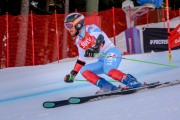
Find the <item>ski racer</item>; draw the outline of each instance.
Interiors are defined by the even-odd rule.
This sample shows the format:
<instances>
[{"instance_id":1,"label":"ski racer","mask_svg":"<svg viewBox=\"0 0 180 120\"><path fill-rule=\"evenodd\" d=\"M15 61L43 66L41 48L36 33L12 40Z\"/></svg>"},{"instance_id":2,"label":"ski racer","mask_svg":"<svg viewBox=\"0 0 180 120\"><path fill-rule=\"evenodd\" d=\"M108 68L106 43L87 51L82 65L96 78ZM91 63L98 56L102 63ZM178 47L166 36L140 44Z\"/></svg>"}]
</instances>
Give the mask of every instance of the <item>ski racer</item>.
<instances>
[{"instance_id":1,"label":"ski racer","mask_svg":"<svg viewBox=\"0 0 180 120\"><path fill-rule=\"evenodd\" d=\"M64 23L65 28L68 30L71 36L76 38L75 42L78 49L79 56L73 70L63 78L66 83L73 83L75 76L78 74L79 70L81 74L86 80L100 88L99 92L107 92L117 90L118 88L103 78L98 75L100 74L105 74L122 83L126 85L126 87L131 88L136 88L142 86L141 82L136 81L138 80L130 74L126 74L118 69L119 64L120 65L122 58L121 52L119 50L109 39L107 36L100 28L93 24L85 26L84 25L84 17L82 14L76 13L71 13L65 18ZM97 62L86 64L86 59L89 57L93 57L97 58ZM96 56L97 53L105 55L106 56Z\"/></svg>"}]
</instances>

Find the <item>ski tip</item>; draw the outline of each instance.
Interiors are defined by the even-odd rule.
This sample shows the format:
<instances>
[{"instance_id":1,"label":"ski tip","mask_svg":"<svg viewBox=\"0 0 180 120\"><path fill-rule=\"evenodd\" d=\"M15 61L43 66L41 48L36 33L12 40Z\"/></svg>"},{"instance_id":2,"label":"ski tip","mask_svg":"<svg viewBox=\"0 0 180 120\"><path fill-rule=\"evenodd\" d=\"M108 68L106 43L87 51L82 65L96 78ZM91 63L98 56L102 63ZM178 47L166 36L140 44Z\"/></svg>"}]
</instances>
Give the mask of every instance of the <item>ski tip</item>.
<instances>
[{"instance_id":1,"label":"ski tip","mask_svg":"<svg viewBox=\"0 0 180 120\"><path fill-rule=\"evenodd\" d=\"M43 105L44 108L51 108L55 107L55 103L51 102L44 102Z\"/></svg>"}]
</instances>

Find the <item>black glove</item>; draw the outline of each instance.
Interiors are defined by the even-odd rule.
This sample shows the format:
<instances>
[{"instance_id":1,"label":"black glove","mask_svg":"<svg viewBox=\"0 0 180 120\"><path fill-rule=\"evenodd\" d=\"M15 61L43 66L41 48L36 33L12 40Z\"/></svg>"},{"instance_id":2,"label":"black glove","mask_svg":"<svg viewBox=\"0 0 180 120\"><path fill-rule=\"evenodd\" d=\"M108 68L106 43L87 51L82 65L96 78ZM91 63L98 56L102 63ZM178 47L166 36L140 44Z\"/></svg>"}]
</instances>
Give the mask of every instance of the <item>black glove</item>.
<instances>
[{"instance_id":1,"label":"black glove","mask_svg":"<svg viewBox=\"0 0 180 120\"><path fill-rule=\"evenodd\" d=\"M85 51L85 57L94 57L94 53L99 53L99 48L97 47L98 48L92 47L88 49Z\"/></svg>"},{"instance_id":2,"label":"black glove","mask_svg":"<svg viewBox=\"0 0 180 120\"><path fill-rule=\"evenodd\" d=\"M76 77L75 71L72 70L70 74L68 74L64 77L64 81L67 83L70 83L74 82L75 75Z\"/></svg>"}]
</instances>

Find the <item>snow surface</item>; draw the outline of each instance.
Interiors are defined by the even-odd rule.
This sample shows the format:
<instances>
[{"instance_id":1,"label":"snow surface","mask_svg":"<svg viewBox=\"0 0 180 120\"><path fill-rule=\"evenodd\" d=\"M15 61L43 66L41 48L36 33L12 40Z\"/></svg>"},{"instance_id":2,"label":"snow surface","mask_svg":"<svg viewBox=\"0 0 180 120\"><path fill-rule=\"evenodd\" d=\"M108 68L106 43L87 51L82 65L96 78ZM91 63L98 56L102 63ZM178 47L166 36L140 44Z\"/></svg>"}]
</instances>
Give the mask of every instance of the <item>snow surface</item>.
<instances>
[{"instance_id":1,"label":"snow surface","mask_svg":"<svg viewBox=\"0 0 180 120\"><path fill-rule=\"evenodd\" d=\"M126 120L156 120L160 119L165 120L179 120L180 116L180 85L137 93L129 95L121 96L113 98L106 99L99 101L77 105L71 105L57 108L53 109L46 109L42 107L42 103L47 100L61 100L66 99L72 96L81 96L92 95L99 89L86 81L76 81L70 84L64 83L63 79L64 75L69 73L72 69L75 62L75 58L73 59L66 59L59 62L61 63L56 63L45 65L1 69L0 72L0 120L69 120L119 120L117 119ZM120 64L119 69L127 73L133 74L139 81L144 82L166 81L180 79L180 49L172 51L173 60L172 64L177 66L177 68L166 67L166 66L155 65L137 62L125 60L123 60L121 66ZM153 52L151 53L123 56L129 58L138 59L166 64L169 64L167 57L168 52ZM79 73L76 78L76 79L80 80L84 79ZM101 75L108 80L112 79L104 75ZM95 61L91 59L87 62L89 63ZM113 82L113 84L118 85L118 82Z\"/></svg>"},{"instance_id":2,"label":"snow surface","mask_svg":"<svg viewBox=\"0 0 180 120\"><path fill-rule=\"evenodd\" d=\"M100 89L85 80L80 74L77 75L76 80L83 80L85 81L76 81L70 84L65 83L63 79L65 75L69 73L73 68L77 58L73 58L71 59L66 59L62 60L58 63L56 62L51 64L45 65L22 67L18 67L2 69L0 71L0 120L180 120L180 85L158 89L156 89L144 92L139 92L134 94L116 97L94 102L77 105L72 105L51 109L46 109L41 106L43 102L48 100L61 100L66 99L73 96L82 96L91 95ZM173 50L172 53L173 62L170 64L178 66L174 68L169 67L126 60L122 60L122 62L119 69L126 73L130 73L136 77L140 82L170 81L180 79L180 50ZM153 52L144 54L128 55L122 57L154 62L166 64L169 64L168 59L168 52L166 51L164 52ZM100 75L108 80L112 79L105 75ZM89 59L88 63L95 61L94 59ZM121 83L115 82L112 84L118 85Z\"/></svg>"}]
</instances>

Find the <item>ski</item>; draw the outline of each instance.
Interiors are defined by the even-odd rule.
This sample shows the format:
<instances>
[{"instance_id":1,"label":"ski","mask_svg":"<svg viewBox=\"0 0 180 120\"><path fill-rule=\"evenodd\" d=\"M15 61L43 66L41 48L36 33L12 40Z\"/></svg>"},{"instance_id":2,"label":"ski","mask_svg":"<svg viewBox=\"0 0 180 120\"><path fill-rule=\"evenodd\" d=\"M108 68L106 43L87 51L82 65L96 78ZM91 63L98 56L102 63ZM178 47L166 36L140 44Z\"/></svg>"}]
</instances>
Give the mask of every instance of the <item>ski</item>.
<instances>
[{"instance_id":1,"label":"ski","mask_svg":"<svg viewBox=\"0 0 180 120\"><path fill-rule=\"evenodd\" d=\"M125 90L120 91L122 90L120 90L114 91L101 94L92 95L83 97L70 97L70 98L66 100L54 101L47 101L43 103L43 107L46 108L52 108L64 106L74 104L80 104L84 103L89 102L100 100L113 97L123 95L131 94L136 92L150 89L159 88L180 84L180 80L173 80L175 81L164 82L162 83L158 82L154 82L149 84L145 84L144 86L137 88Z\"/></svg>"}]
</instances>

